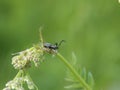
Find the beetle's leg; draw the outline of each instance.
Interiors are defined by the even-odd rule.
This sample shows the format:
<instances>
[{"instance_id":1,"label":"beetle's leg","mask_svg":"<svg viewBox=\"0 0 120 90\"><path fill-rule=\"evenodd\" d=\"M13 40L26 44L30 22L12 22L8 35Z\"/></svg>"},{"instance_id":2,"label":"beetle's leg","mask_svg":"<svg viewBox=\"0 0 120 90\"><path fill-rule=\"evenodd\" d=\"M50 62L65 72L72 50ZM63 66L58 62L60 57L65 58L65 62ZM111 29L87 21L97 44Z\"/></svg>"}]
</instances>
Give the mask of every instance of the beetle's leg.
<instances>
[{"instance_id":1,"label":"beetle's leg","mask_svg":"<svg viewBox=\"0 0 120 90\"><path fill-rule=\"evenodd\" d=\"M58 46L58 43L53 44L57 46Z\"/></svg>"}]
</instances>

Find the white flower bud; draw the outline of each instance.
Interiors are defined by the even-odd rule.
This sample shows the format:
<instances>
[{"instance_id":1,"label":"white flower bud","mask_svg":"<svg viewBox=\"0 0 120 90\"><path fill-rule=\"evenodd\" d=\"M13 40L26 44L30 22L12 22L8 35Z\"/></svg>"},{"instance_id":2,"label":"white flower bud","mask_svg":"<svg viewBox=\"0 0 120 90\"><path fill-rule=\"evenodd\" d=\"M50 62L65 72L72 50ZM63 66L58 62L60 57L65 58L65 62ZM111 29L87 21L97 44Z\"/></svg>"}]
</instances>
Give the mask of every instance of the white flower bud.
<instances>
[{"instance_id":1,"label":"white flower bud","mask_svg":"<svg viewBox=\"0 0 120 90\"><path fill-rule=\"evenodd\" d=\"M43 51L41 47L40 46L38 47L33 47L29 49L19 52L18 55L14 56L12 59L12 63L15 69L22 69L27 67L30 66L31 61L33 61L35 65L36 66L40 65L39 64L40 59L42 62L41 58L42 59L41 57L43 56Z\"/></svg>"}]
</instances>

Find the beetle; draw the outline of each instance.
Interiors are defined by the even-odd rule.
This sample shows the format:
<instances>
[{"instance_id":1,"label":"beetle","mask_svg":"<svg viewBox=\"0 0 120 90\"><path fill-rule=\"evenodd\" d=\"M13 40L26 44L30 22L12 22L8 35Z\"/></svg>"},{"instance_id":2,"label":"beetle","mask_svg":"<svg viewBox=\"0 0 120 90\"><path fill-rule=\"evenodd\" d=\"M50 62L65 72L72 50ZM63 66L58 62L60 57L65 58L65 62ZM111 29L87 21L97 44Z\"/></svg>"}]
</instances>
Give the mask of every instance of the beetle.
<instances>
[{"instance_id":1,"label":"beetle","mask_svg":"<svg viewBox=\"0 0 120 90\"><path fill-rule=\"evenodd\" d=\"M59 48L60 45L64 42L66 41L64 40L62 40L58 43L53 44L49 43L44 43L43 45L45 49L46 47L46 49L50 51L48 52L55 51L56 52Z\"/></svg>"}]
</instances>

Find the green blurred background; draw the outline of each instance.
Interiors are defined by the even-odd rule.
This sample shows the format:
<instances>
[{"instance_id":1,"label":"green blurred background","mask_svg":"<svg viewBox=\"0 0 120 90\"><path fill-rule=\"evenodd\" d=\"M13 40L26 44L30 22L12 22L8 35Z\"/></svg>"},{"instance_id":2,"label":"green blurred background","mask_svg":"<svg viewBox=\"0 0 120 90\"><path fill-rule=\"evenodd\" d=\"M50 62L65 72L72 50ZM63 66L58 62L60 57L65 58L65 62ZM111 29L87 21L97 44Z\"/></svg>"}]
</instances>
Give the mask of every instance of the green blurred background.
<instances>
[{"instance_id":1,"label":"green blurred background","mask_svg":"<svg viewBox=\"0 0 120 90\"><path fill-rule=\"evenodd\" d=\"M71 59L71 52L75 52L79 64L80 62L81 67L86 67L88 71L92 71L95 81L95 90L120 90L120 5L117 0L0 0L0 90L4 87L5 83L10 80L15 76L17 72L11 64L12 53L18 52L30 47L34 44L39 43L39 27L44 25L43 35L45 41L53 43L58 42L63 39L67 41L60 47L59 52L68 59ZM29 72L34 81L41 90L64 90L65 81L64 79L66 71L65 67L61 61L48 55L45 58L45 62L41 64L40 68L36 68L32 67Z\"/></svg>"}]
</instances>

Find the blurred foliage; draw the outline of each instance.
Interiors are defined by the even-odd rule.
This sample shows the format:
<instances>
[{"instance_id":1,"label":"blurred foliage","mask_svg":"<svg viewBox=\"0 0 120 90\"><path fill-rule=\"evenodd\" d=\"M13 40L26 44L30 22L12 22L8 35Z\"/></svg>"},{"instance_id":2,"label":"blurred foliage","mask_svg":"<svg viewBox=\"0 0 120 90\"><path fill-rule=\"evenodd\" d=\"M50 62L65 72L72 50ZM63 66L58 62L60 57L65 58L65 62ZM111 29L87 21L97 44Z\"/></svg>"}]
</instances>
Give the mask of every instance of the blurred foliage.
<instances>
[{"instance_id":1,"label":"blurred foliage","mask_svg":"<svg viewBox=\"0 0 120 90\"><path fill-rule=\"evenodd\" d=\"M101 90L99 89L108 90L119 90L120 88L120 29L120 5L117 0L59 0L4 0L0 0L0 89L4 88L5 83L13 78L16 73L11 64L11 54L25 49L31 47L35 43L39 42L39 32L38 30L40 26L44 26L43 32L44 40L53 43L58 42L63 39L67 42L61 46L59 51L67 58L70 58L71 52L73 51L75 52L81 66L85 66L88 70L92 72L95 79L96 90ZM39 69L31 68L30 72L32 75L34 81L41 90L64 90L64 79L66 71L64 65L55 58L53 58L47 54L46 58L46 62L42 63Z\"/></svg>"}]
</instances>

